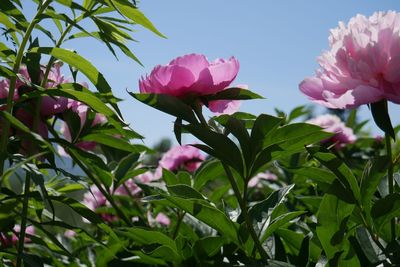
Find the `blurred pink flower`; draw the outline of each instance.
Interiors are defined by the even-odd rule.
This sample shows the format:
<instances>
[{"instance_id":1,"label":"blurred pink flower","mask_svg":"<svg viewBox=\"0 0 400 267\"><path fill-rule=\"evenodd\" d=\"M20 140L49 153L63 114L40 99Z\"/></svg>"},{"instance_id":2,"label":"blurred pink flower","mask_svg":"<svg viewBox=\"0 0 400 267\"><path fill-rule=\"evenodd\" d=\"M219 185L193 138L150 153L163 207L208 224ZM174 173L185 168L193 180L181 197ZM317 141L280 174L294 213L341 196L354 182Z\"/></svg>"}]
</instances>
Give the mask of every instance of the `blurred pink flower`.
<instances>
[{"instance_id":1,"label":"blurred pink flower","mask_svg":"<svg viewBox=\"0 0 400 267\"><path fill-rule=\"evenodd\" d=\"M64 112L68 107L69 102L68 98L55 96L56 97L47 96L43 96L41 104L41 116L51 116L60 113ZM48 88L53 88L61 84L66 83L73 82L69 79L64 77L64 76L61 72L62 63L55 63L51 69L48 76L48 81L45 87Z\"/></svg>"},{"instance_id":2,"label":"blurred pink flower","mask_svg":"<svg viewBox=\"0 0 400 267\"><path fill-rule=\"evenodd\" d=\"M1 233L0 231L0 244L4 247L8 247L13 245L16 246L19 239L19 236L18 236L12 232L10 233L12 234ZM27 226L26 229L26 234L24 240L25 243L27 243L31 242L31 240L28 235L33 235L35 234L35 230L33 226ZM15 225L13 229L13 231L19 235L20 231L20 225Z\"/></svg>"},{"instance_id":3,"label":"blurred pink flower","mask_svg":"<svg viewBox=\"0 0 400 267\"><path fill-rule=\"evenodd\" d=\"M175 146L165 153L159 162L159 169L162 168L167 169L171 171L176 171L182 169L192 172L196 170L201 164L201 162L205 159L205 155L201 153L199 149L195 147L188 145L181 146Z\"/></svg>"},{"instance_id":4,"label":"blurred pink flower","mask_svg":"<svg viewBox=\"0 0 400 267\"><path fill-rule=\"evenodd\" d=\"M318 59L321 68L317 72L316 77L310 77L301 82L299 89L313 101L329 108L352 108L386 99L400 105L400 14L390 10L389 12L377 12L368 18L362 15L358 15L352 18L346 26L343 22L339 22L339 27L332 30L329 38L330 50L323 53Z\"/></svg>"},{"instance_id":5,"label":"blurred pink flower","mask_svg":"<svg viewBox=\"0 0 400 267\"><path fill-rule=\"evenodd\" d=\"M261 186L261 181L264 180L269 181L273 181L277 180L277 176L273 173L269 172L263 172L256 175L256 176L250 179L248 183L248 187L252 188L253 187L257 187Z\"/></svg>"},{"instance_id":6,"label":"blurred pink flower","mask_svg":"<svg viewBox=\"0 0 400 267\"><path fill-rule=\"evenodd\" d=\"M82 130L85 125L90 108L84 104L80 102L73 100L69 100L68 107L79 116L80 120L80 129ZM83 150L89 151L94 150L96 146L96 142L88 141L83 141L75 143L75 145ZM61 126L60 131L64 136L67 141L72 142L72 138L71 133L69 126L66 122L63 122ZM96 112L94 119L91 123L91 127L104 124L107 120L105 116Z\"/></svg>"},{"instance_id":7,"label":"blurred pink flower","mask_svg":"<svg viewBox=\"0 0 400 267\"><path fill-rule=\"evenodd\" d=\"M155 219L159 224L166 225L166 226L170 225L170 221L169 217L165 215L166 214L159 212L161 213L158 213Z\"/></svg>"},{"instance_id":8,"label":"blurred pink flower","mask_svg":"<svg viewBox=\"0 0 400 267\"><path fill-rule=\"evenodd\" d=\"M15 117L19 120L26 126L33 130L34 126L34 118L33 113L26 110L22 108L18 108L16 112L15 113ZM41 136L46 139L48 136L48 129L45 123L40 119L38 121L37 127L36 129L40 136ZM29 139L25 138L21 138L21 153L24 153L29 152L32 143ZM23 137L23 133L19 129L15 132L19 135Z\"/></svg>"},{"instance_id":9,"label":"blurred pink flower","mask_svg":"<svg viewBox=\"0 0 400 267\"><path fill-rule=\"evenodd\" d=\"M161 177L161 176L149 171L146 172L135 177L134 180L135 180L141 183L149 183L160 179Z\"/></svg>"},{"instance_id":10,"label":"blurred pink flower","mask_svg":"<svg viewBox=\"0 0 400 267\"><path fill-rule=\"evenodd\" d=\"M156 218L153 218L153 217L150 211L149 213L148 211L147 215L148 221L150 226L154 226L156 222L157 223L161 225L167 226L170 225L170 218L168 216L161 212L157 214Z\"/></svg>"},{"instance_id":11,"label":"blurred pink flower","mask_svg":"<svg viewBox=\"0 0 400 267\"><path fill-rule=\"evenodd\" d=\"M24 241L26 243L27 243L31 242L30 237L29 239L28 235L33 235L35 234L35 230L33 226L31 225L26 227L26 235ZM11 238L13 246L14 245L18 243L19 237L14 234L12 234L12 238ZM20 232L20 225L15 225L13 229L14 229L15 232L19 234Z\"/></svg>"},{"instance_id":12,"label":"blurred pink flower","mask_svg":"<svg viewBox=\"0 0 400 267\"><path fill-rule=\"evenodd\" d=\"M89 191L84 194L83 200L83 204L90 209L94 211L101 207L111 207L110 203L96 185L92 185ZM122 185L115 189L114 195L127 196L136 196L141 190L136 184L133 179L130 179L124 182L125 185ZM112 214L104 213L100 214L104 221L111 222L116 220L119 218ZM89 222L85 219L84 220L85 222Z\"/></svg>"},{"instance_id":13,"label":"blurred pink flower","mask_svg":"<svg viewBox=\"0 0 400 267\"><path fill-rule=\"evenodd\" d=\"M73 230L69 229L64 232L64 237L68 238L72 238L76 236L76 232Z\"/></svg>"},{"instance_id":14,"label":"blurred pink flower","mask_svg":"<svg viewBox=\"0 0 400 267\"><path fill-rule=\"evenodd\" d=\"M10 80L8 79L2 79L4 80L0 80L0 99L5 99L8 97L10 84ZM19 87L25 84L25 83L18 78L17 77L16 84L13 99L14 101L19 99L19 90L18 92ZM30 79L28 71L25 65L22 65L19 71L19 75L25 79L29 81L30 81ZM6 106L6 104L0 104L0 110L4 110Z\"/></svg>"},{"instance_id":15,"label":"blurred pink flower","mask_svg":"<svg viewBox=\"0 0 400 267\"><path fill-rule=\"evenodd\" d=\"M336 144L334 147L339 148L347 144L352 143L356 140L356 136L354 134L352 128L346 127L344 123L340 119L340 118L334 115L328 114L324 114L326 115L321 115L313 119L308 120L307 123L317 125L323 128L327 132L334 133L335 135L328 139L323 142L331 142Z\"/></svg>"}]
</instances>

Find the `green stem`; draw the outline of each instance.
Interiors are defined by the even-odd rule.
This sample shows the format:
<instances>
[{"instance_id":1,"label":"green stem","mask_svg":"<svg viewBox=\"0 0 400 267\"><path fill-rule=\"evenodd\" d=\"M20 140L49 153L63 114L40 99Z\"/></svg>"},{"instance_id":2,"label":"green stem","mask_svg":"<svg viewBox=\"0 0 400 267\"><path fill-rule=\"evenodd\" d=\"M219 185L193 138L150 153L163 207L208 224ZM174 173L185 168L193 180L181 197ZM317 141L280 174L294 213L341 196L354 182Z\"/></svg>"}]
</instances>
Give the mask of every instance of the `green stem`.
<instances>
[{"instance_id":1,"label":"green stem","mask_svg":"<svg viewBox=\"0 0 400 267\"><path fill-rule=\"evenodd\" d=\"M394 192L394 185L393 166L393 159L391 145L391 138L388 133L385 133L385 137L386 145L387 156L389 160L389 164L387 173L388 183L388 188L389 194L393 194ZM391 233L391 238L393 242L396 238L396 231L395 218L392 218L390 223Z\"/></svg>"},{"instance_id":2,"label":"green stem","mask_svg":"<svg viewBox=\"0 0 400 267\"><path fill-rule=\"evenodd\" d=\"M173 236L173 240L175 240L178 234L181 224L186 213L187 212L182 212L182 213L178 211L177 222L177 223L174 230Z\"/></svg>"},{"instance_id":3,"label":"green stem","mask_svg":"<svg viewBox=\"0 0 400 267\"><path fill-rule=\"evenodd\" d=\"M192 106L192 108L200 121L200 122L204 127L209 128L210 128L207 122L202 113L202 105L200 101L198 99Z\"/></svg>"},{"instance_id":4,"label":"green stem","mask_svg":"<svg viewBox=\"0 0 400 267\"><path fill-rule=\"evenodd\" d=\"M221 162L229 180L244 217L247 228L255 244L255 246L259 252L260 256L264 259L270 258L262 246L262 245L253 227L253 225L248 213L247 204L247 186L245 186L243 199L238 186L232 173L229 166L225 164L222 160ZM203 115L201 109L201 104L198 100L192 107L200 121L203 126L207 128L210 128Z\"/></svg>"},{"instance_id":5,"label":"green stem","mask_svg":"<svg viewBox=\"0 0 400 267\"><path fill-rule=\"evenodd\" d=\"M259 252L261 257L264 259L268 259L269 257L268 255L262 246L262 245L255 231L250 217L249 216L247 208L247 195L247 186L245 186L244 195L243 199L234 177L229 167L224 163L222 163L223 166L228 178L230 182L235 195L239 203L248 230L255 244L255 246Z\"/></svg>"},{"instance_id":6,"label":"green stem","mask_svg":"<svg viewBox=\"0 0 400 267\"><path fill-rule=\"evenodd\" d=\"M28 215L29 196L31 177L29 171L28 173L27 171L26 175L24 193L23 206L22 210L22 214L18 244L17 262L16 266L18 267L22 266L22 259L24 247L24 243L26 232L27 215Z\"/></svg>"},{"instance_id":7,"label":"green stem","mask_svg":"<svg viewBox=\"0 0 400 267\"><path fill-rule=\"evenodd\" d=\"M39 8L36 14L28 26L20 45L19 50L18 50L14 64L13 71L15 74L19 72L23 57L25 48L33 30L35 26L40 20L40 16L45 10L49 5L51 1L49 0L43 3ZM2 176L4 169L4 163L6 159L6 155L8 142L8 134L10 127L10 123L8 120L4 120L2 128L3 133L0 140L0 176ZM15 76L10 78L10 82L9 91L6 104L6 111L11 114L13 110L13 97L15 92L16 86L17 76Z\"/></svg>"}]
</instances>

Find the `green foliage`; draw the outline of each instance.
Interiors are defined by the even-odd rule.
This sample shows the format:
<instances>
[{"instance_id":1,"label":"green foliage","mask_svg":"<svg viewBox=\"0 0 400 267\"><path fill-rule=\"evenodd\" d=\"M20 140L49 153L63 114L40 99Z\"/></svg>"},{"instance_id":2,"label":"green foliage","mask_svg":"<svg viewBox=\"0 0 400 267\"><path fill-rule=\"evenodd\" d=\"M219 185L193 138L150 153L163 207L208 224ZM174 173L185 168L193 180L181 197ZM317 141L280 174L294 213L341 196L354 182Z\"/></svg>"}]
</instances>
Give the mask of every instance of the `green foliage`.
<instances>
[{"instance_id":1,"label":"green foliage","mask_svg":"<svg viewBox=\"0 0 400 267\"><path fill-rule=\"evenodd\" d=\"M297 107L287 114L276 108L278 116L240 112L212 117L207 121L202 112L202 107L215 100L251 100L264 98L250 90L238 88L228 88L215 94L179 97L161 94L128 93L136 100L175 117L174 132L179 144L183 134L190 134L199 140L193 146L208 154L206 159L196 157L172 167L165 166L165 153L171 144L165 141L151 150L139 142L143 137L125 124L111 85L92 63L64 45L71 39L92 38L106 45L113 56L118 57L117 50L140 65L139 60L129 47L135 28L139 25L161 37L165 37L138 8L135 1L122 0L80 1L67 0L47 1L33 0L37 5L36 13L30 22L23 13L24 2L17 0L0 0L0 21L5 39L0 44L0 76L6 80L8 97L0 99L0 174L0 265L11 266L163 266L344 266L395 266L399 264L400 204L399 146L388 137L386 146L378 139L370 137L364 127L368 121L359 122L356 110L341 115L358 136L357 141L343 146L326 141L336 135L316 126L301 122L313 116L311 108L304 106ZM377 125L394 141L400 126L393 128L385 101L370 104L373 117ZM58 82L50 75L60 64L68 65L74 82ZM69 106L50 115L41 109L43 102L68 100ZM89 90L85 84L76 82L79 73L94 85L96 91ZM36 36L48 37L52 47L43 47ZM49 21L57 29L51 33L46 26Z\"/></svg>"}]
</instances>

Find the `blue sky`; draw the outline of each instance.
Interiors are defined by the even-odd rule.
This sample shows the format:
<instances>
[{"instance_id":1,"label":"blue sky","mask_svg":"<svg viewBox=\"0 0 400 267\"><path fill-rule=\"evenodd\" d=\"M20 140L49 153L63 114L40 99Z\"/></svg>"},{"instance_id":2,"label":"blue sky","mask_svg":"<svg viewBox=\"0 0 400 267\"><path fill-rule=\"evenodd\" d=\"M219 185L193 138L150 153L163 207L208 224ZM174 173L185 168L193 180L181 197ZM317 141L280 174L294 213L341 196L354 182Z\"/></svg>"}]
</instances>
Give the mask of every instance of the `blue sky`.
<instances>
[{"instance_id":1,"label":"blue sky","mask_svg":"<svg viewBox=\"0 0 400 267\"><path fill-rule=\"evenodd\" d=\"M154 0L150 1L140 1L139 7L168 39L163 39L139 27L133 37L140 42L129 45L145 66L144 68L121 55L117 62L104 46L94 41L82 40L64 44L65 49L72 47L91 61L106 77L118 97L125 99L120 105L126 120L137 131L146 137L146 145L152 145L162 137L173 137L172 126L173 118L138 102L129 96L125 90L138 91L138 79L150 71L156 64L165 64L175 57L193 52L205 54L209 59L235 57L240 61L240 71L234 84L248 84L250 89L264 96L266 100L255 100L242 104L241 110L257 114L264 113L273 114L275 106L285 111L289 111L296 106L311 103L298 91L298 84L307 76L313 75L317 65L315 58L324 50L328 48L329 29L336 27L339 21L347 21L359 12L368 16L375 11L400 10L400 0L326 0L322 1L312 0L247 1L225 0L182 1L176 0ZM364 106L362 113L363 118L369 118L368 110Z\"/></svg>"}]
</instances>

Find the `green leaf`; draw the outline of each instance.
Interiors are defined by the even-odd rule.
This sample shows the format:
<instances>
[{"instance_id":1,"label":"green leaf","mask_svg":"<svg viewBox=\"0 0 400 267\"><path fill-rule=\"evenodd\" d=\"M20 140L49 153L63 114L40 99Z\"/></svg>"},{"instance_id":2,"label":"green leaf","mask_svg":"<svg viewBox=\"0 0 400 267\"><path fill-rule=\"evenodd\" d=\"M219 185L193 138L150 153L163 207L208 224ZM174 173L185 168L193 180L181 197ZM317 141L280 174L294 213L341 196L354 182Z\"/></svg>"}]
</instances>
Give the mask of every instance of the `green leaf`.
<instances>
[{"instance_id":1,"label":"green leaf","mask_svg":"<svg viewBox=\"0 0 400 267\"><path fill-rule=\"evenodd\" d=\"M240 88L227 88L215 94L202 96L201 99L206 102L216 100L241 100L260 99L264 99L263 97L249 90Z\"/></svg>"},{"instance_id":2,"label":"green leaf","mask_svg":"<svg viewBox=\"0 0 400 267\"><path fill-rule=\"evenodd\" d=\"M34 140L38 141L43 144L51 151L55 153L54 147L40 135L34 132L20 121L16 118L6 111L0 111L0 117L4 118L10 122L13 126L27 134Z\"/></svg>"},{"instance_id":3,"label":"green leaf","mask_svg":"<svg viewBox=\"0 0 400 267\"><path fill-rule=\"evenodd\" d=\"M277 129L282 122L284 118L279 118L265 114L260 114L257 118L252 129L251 134L251 148L254 154L256 154L260 152L263 143L265 138L267 138L267 135L272 134L275 129Z\"/></svg>"},{"instance_id":4,"label":"green leaf","mask_svg":"<svg viewBox=\"0 0 400 267\"><path fill-rule=\"evenodd\" d=\"M218 236L209 236L197 240L194 245L193 249L197 255L201 258L213 257L214 256L220 252L221 252L223 246L226 242L225 238Z\"/></svg>"},{"instance_id":5,"label":"green leaf","mask_svg":"<svg viewBox=\"0 0 400 267\"><path fill-rule=\"evenodd\" d=\"M182 119L186 121L194 124L198 123L196 118L191 107L186 104L182 101L176 97L164 94L143 94L128 92L131 96L143 103L166 113Z\"/></svg>"},{"instance_id":6,"label":"green leaf","mask_svg":"<svg viewBox=\"0 0 400 267\"><path fill-rule=\"evenodd\" d=\"M91 222L95 224L101 223L103 222L101 218L95 213L91 210L79 202L71 198L64 196L48 196L50 200L56 201L65 205L66 205L82 216L87 219Z\"/></svg>"},{"instance_id":7,"label":"green leaf","mask_svg":"<svg viewBox=\"0 0 400 267\"><path fill-rule=\"evenodd\" d=\"M124 151L130 152L134 152L139 153L138 149L136 147L125 140L121 138L119 138L105 134L97 133L95 134L89 134L82 137L81 138L82 141L91 141L104 145Z\"/></svg>"},{"instance_id":8,"label":"green leaf","mask_svg":"<svg viewBox=\"0 0 400 267\"><path fill-rule=\"evenodd\" d=\"M270 134L265 137L263 147L269 146L273 144L279 144L285 150L296 150L303 147L320 141L332 136L332 133L328 133L323 131L319 126L303 123L294 123L280 127Z\"/></svg>"},{"instance_id":9,"label":"green leaf","mask_svg":"<svg viewBox=\"0 0 400 267\"><path fill-rule=\"evenodd\" d=\"M272 222L268 224L268 226L261 229L261 238L260 240L262 243L266 241L269 236L271 235L278 229L292 220L305 213L307 212L305 211L296 211L294 212L289 212L281 215L271 221Z\"/></svg>"},{"instance_id":10,"label":"green leaf","mask_svg":"<svg viewBox=\"0 0 400 267\"><path fill-rule=\"evenodd\" d=\"M296 168L292 168L284 166L284 169L292 173L309 178L315 182L322 183L331 184L336 178L336 176L331 172L325 169L314 167L303 166Z\"/></svg>"},{"instance_id":11,"label":"green leaf","mask_svg":"<svg viewBox=\"0 0 400 267\"><path fill-rule=\"evenodd\" d=\"M52 56L64 62L77 69L85 75L95 86L99 92L104 93L111 93L112 91L110 86L102 74L87 60L81 56L71 51L62 48L42 47L36 47L38 48L33 48L27 53L38 53L47 54ZM118 112L120 112L116 104L112 104L113 108Z\"/></svg>"},{"instance_id":12,"label":"green leaf","mask_svg":"<svg viewBox=\"0 0 400 267\"><path fill-rule=\"evenodd\" d=\"M187 199L205 199L205 197L200 193L191 187L187 185L183 184L179 184L175 185L171 185L167 186L169 193L172 195Z\"/></svg>"},{"instance_id":13,"label":"green leaf","mask_svg":"<svg viewBox=\"0 0 400 267\"><path fill-rule=\"evenodd\" d=\"M340 251L349 249L349 244L347 239L342 239L342 241L333 245L331 241L333 236L341 230L341 226L342 222L346 218L352 214L354 208L354 204L349 204L341 200L335 196L329 194L325 194L322 201L317 215L318 223L316 231L319 239L323 248L328 259L334 258L336 253Z\"/></svg>"},{"instance_id":14,"label":"green leaf","mask_svg":"<svg viewBox=\"0 0 400 267\"><path fill-rule=\"evenodd\" d=\"M226 125L224 125L226 130L227 130L235 136L239 142L240 146L247 167L248 166L249 167L251 163L252 159L252 153L250 145L249 147L250 141L250 136L246 128L245 129L245 124L244 122L233 117L230 117L228 120Z\"/></svg>"},{"instance_id":15,"label":"green leaf","mask_svg":"<svg viewBox=\"0 0 400 267\"><path fill-rule=\"evenodd\" d=\"M138 162L140 155L139 153L135 153L135 152L128 155L122 159L121 160L118 164L115 170L114 175L117 182L116 188L117 186L118 188L119 183L132 168L136 167L136 163Z\"/></svg>"},{"instance_id":16,"label":"green leaf","mask_svg":"<svg viewBox=\"0 0 400 267\"><path fill-rule=\"evenodd\" d=\"M360 190L361 192L361 196L362 204L367 211L371 209L373 197L382 179L385 175L385 172L388 166L388 162L390 161L386 156L382 156L373 160L373 162L368 162L364 170L363 177Z\"/></svg>"},{"instance_id":17,"label":"green leaf","mask_svg":"<svg viewBox=\"0 0 400 267\"><path fill-rule=\"evenodd\" d=\"M370 104L371 111L373 116L373 118L377 126L383 131L390 136L395 140L395 135L388 111L387 105L387 101L386 100L383 100Z\"/></svg>"},{"instance_id":18,"label":"green leaf","mask_svg":"<svg viewBox=\"0 0 400 267\"><path fill-rule=\"evenodd\" d=\"M239 172L239 174L243 174L243 161L241 153L239 149L234 142L224 135L219 133L214 132L207 128L206 128L199 124L191 124L189 125L183 125L182 127L189 132L199 139L212 148L217 158L226 163Z\"/></svg>"},{"instance_id":19,"label":"green leaf","mask_svg":"<svg viewBox=\"0 0 400 267\"><path fill-rule=\"evenodd\" d=\"M380 260L379 259L376 249L374 249L375 244L368 232L365 228L361 227L360 227L356 229L356 237L357 241L361 248L364 254L370 263L376 263Z\"/></svg>"},{"instance_id":20,"label":"green leaf","mask_svg":"<svg viewBox=\"0 0 400 267\"><path fill-rule=\"evenodd\" d=\"M223 167L220 161L216 161L214 160L208 162L204 164L199 168L195 174L194 179L194 186L193 186L195 189L200 191L207 183L208 182L220 178L218 177L223 177L226 175Z\"/></svg>"},{"instance_id":21,"label":"green leaf","mask_svg":"<svg viewBox=\"0 0 400 267\"><path fill-rule=\"evenodd\" d=\"M374 203L371 210L371 214L374 219L374 223L376 224L378 230L379 230L394 217L399 217L400 215L400 193L394 193L388 195L382 199L380 199Z\"/></svg>"},{"instance_id":22,"label":"green leaf","mask_svg":"<svg viewBox=\"0 0 400 267\"><path fill-rule=\"evenodd\" d=\"M167 200L175 206L187 212L192 215L199 220L220 232L224 236L235 242L236 244L240 244L237 234L238 229L238 225L232 221L221 211L213 206L205 200L199 199L188 199L175 196L163 195Z\"/></svg>"},{"instance_id":23,"label":"green leaf","mask_svg":"<svg viewBox=\"0 0 400 267\"><path fill-rule=\"evenodd\" d=\"M259 202L253 205L249 210L249 215L252 220L254 220L258 222L264 222L261 224L265 224L273 209L282 203L285 199L288 194L294 187L294 185L290 185L282 188L271 193L266 199Z\"/></svg>"},{"instance_id":24,"label":"green leaf","mask_svg":"<svg viewBox=\"0 0 400 267\"><path fill-rule=\"evenodd\" d=\"M168 248L173 257L175 257L176 261L181 261L182 257L180 253L177 248L175 241L171 239L171 238L160 232L151 230L148 230L136 227L132 227L130 228L120 228L114 231L120 236L123 236L135 241L141 245L145 245L158 244L162 245ZM155 252L153 251L152 255Z\"/></svg>"},{"instance_id":25,"label":"green leaf","mask_svg":"<svg viewBox=\"0 0 400 267\"><path fill-rule=\"evenodd\" d=\"M174 133L177 141L181 146L182 130L182 126L181 128L182 123L182 119L178 118L177 118L174 123Z\"/></svg>"},{"instance_id":26,"label":"green leaf","mask_svg":"<svg viewBox=\"0 0 400 267\"><path fill-rule=\"evenodd\" d=\"M115 7L120 13L134 22L146 28L161 37L166 38L163 34L159 32L151 22L144 14L128 1L126 0L105 0L106 3L111 7Z\"/></svg>"},{"instance_id":27,"label":"green leaf","mask_svg":"<svg viewBox=\"0 0 400 267\"><path fill-rule=\"evenodd\" d=\"M295 108L289 113L287 120L288 123L300 117L310 113L310 108L309 108L306 106L299 106Z\"/></svg>"},{"instance_id":28,"label":"green leaf","mask_svg":"<svg viewBox=\"0 0 400 267\"><path fill-rule=\"evenodd\" d=\"M351 195L348 196L352 198L356 201L360 201L361 198L360 191L357 181L353 173L346 164L335 155L328 150L322 147L308 147L307 150L310 154L335 174L343 188L347 189L347 193Z\"/></svg>"}]
</instances>

